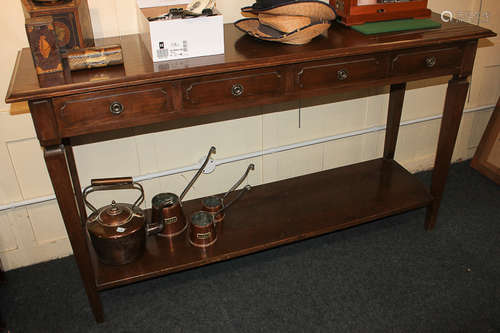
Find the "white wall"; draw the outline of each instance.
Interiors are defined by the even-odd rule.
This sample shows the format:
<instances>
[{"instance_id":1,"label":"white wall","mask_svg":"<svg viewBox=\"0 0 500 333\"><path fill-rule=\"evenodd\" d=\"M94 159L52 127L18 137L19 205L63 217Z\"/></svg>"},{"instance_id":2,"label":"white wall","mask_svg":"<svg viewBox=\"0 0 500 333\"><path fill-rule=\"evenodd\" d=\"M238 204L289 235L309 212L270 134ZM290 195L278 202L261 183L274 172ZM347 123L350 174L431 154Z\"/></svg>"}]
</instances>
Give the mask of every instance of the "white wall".
<instances>
[{"instance_id":1,"label":"white wall","mask_svg":"<svg viewBox=\"0 0 500 333\"><path fill-rule=\"evenodd\" d=\"M385 123L388 102L387 87L361 92L303 100L299 112L299 101L266 107L279 112L253 117L76 147L75 152L82 185L88 184L90 178L136 175L189 165L198 162L212 144L217 147L217 159L311 139L362 129ZM335 167L380 156L383 149L383 132L379 132L337 141L221 166L212 175L202 175L187 199L224 191L238 178L250 162L256 163L256 171L251 174L248 182L255 185ZM71 254L71 248L55 201L0 212L0 257L7 270ZM8 106L1 101L0 109L0 205L48 195L53 193L29 114L10 116ZM395 158L411 170L422 170L432 166L440 121L436 120L402 128ZM478 55L467 108L494 104L500 92L500 47L497 38L482 43ZM135 33L137 29L134 0L89 0L95 37ZM3 46L0 50L0 95L5 96L18 48L27 46L20 0L7 0L0 15L4 27ZM410 120L442 113L447 77L409 84L402 120ZM454 156L454 160L470 158L475 150L491 112L477 112L464 116ZM193 173L188 173L145 182L147 207L152 196L161 191L180 192ZM479 11L480 0L430 0L430 7L435 10ZM219 0L217 4L227 23L240 18L239 8L253 3L253 1ZM483 14L489 12L489 21L480 24L500 32L500 6L496 0L483 0ZM104 192L92 198L98 206L107 203L112 197ZM115 198L130 201L133 193L115 194ZM183 145L168 145L169 141Z\"/></svg>"}]
</instances>

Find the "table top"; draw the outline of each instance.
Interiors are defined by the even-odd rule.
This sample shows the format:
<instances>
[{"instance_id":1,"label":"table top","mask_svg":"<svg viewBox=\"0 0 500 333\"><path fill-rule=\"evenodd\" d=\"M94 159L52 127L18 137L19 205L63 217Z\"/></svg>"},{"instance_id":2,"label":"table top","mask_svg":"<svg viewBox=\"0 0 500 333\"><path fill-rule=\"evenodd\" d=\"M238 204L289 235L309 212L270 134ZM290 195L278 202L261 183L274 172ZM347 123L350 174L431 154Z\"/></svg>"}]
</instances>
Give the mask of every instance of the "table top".
<instances>
[{"instance_id":1,"label":"table top","mask_svg":"<svg viewBox=\"0 0 500 333\"><path fill-rule=\"evenodd\" d=\"M364 35L335 22L328 32L314 39L309 44L298 46L281 44L259 40L249 36L235 28L233 24L224 24L225 53L220 55L167 61L154 63L143 45L139 35L129 35L95 40L97 45L121 44L123 52L124 65L72 72L72 83L41 88L38 82L29 48L22 49L18 55L6 98L7 103L55 97L105 89L165 81L210 74L225 73L240 70L269 67L302 62L381 52L416 47L436 45L451 42L471 40L496 36L493 31L463 22L442 23L442 28L371 35ZM440 16L433 13L432 19L440 22Z\"/></svg>"}]
</instances>

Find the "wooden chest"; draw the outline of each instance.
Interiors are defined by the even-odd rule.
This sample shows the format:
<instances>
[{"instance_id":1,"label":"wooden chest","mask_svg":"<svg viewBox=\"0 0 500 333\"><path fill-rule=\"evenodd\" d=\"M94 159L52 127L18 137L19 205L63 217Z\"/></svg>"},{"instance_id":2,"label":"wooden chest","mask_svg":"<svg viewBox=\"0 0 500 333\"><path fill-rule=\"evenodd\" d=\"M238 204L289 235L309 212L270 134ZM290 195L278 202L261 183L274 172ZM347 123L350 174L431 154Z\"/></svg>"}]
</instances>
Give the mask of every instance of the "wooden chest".
<instances>
[{"instance_id":1,"label":"wooden chest","mask_svg":"<svg viewBox=\"0 0 500 333\"><path fill-rule=\"evenodd\" d=\"M430 16L431 12L427 7L428 0L409 0L405 1L387 0L330 0L330 3L334 8L342 23L349 26L363 24L369 22L373 22L409 18L421 18Z\"/></svg>"}]
</instances>

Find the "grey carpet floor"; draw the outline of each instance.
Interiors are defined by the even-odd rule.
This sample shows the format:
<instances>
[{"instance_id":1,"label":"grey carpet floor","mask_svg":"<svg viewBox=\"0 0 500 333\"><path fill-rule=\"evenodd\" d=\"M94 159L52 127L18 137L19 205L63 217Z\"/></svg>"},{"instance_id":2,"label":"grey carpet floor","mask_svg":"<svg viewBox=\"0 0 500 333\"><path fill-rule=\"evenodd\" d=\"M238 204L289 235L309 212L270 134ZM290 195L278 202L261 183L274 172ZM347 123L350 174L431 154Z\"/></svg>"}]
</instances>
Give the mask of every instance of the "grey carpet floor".
<instances>
[{"instance_id":1,"label":"grey carpet floor","mask_svg":"<svg viewBox=\"0 0 500 333\"><path fill-rule=\"evenodd\" d=\"M74 259L70 257L7 272L8 283L0 287L1 296L1 312L11 332L314 332L500 332L500 188L470 168L467 162L452 166L436 229L427 233L423 227L425 210L419 210L252 255L107 291L101 293L107 322L96 325L90 311ZM417 175L424 183L430 183L430 172Z\"/></svg>"}]
</instances>

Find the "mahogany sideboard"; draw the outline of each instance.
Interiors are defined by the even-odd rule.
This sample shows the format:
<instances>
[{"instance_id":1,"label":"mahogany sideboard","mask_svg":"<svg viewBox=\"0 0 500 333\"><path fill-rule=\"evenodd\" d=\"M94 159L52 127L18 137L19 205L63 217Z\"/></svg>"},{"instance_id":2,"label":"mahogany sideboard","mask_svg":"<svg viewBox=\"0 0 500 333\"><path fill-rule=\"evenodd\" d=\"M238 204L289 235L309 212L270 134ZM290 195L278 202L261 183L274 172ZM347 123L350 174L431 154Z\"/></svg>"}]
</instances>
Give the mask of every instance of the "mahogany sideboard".
<instances>
[{"instance_id":1,"label":"mahogany sideboard","mask_svg":"<svg viewBox=\"0 0 500 333\"><path fill-rule=\"evenodd\" d=\"M327 33L302 46L284 45L257 40L245 35L230 24L225 26L225 55L220 55L154 64L137 35L97 40L97 46L120 42L123 50L124 64L120 66L73 72L66 84L49 87L39 87L29 48L19 52L6 99L7 103L28 101L38 139L44 150L45 161L92 310L96 320L102 322L104 317L99 291L255 252L356 225L413 209L427 207L425 227L432 230L435 223L469 86L468 78L472 73L478 39L496 36L492 31L461 22L445 23L438 29L366 36L335 23ZM384 152L378 159L255 187L228 217L216 244L204 250L189 245L184 234L171 240L159 237L148 237L145 253L138 261L122 266L107 266L98 261L85 232L86 214L72 148L76 144L106 140L112 138L248 116L257 109L248 107L390 84L390 96ZM394 156L407 81L450 75L431 186L427 188L394 160ZM186 215L198 208L199 200L184 203Z\"/></svg>"}]
</instances>

